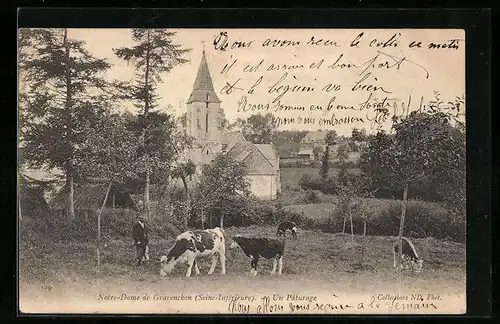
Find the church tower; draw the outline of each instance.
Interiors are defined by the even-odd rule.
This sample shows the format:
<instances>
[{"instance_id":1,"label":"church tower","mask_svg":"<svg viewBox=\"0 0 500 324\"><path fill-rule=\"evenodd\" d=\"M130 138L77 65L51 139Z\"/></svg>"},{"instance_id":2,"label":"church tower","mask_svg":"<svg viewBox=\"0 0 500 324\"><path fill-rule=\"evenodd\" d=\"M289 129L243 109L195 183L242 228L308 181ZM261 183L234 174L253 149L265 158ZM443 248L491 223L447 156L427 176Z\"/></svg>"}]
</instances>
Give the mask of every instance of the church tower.
<instances>
[{"instance_id":1,"label":"church tower","mask_svg":"<svg viewBox=\"0 0 500 324\"><path fill-rule=\"evenodd\" d=\"M190 153L190 157L197 166L210 163L216 155L220 153L222 149L221 138L221 101L215 92L205 55L205 51L203 50L201 62L198 71L191 94L187 102L187 131L188 135L194 138L194 142L193 149Z\"/></svg>"}]
</instances>

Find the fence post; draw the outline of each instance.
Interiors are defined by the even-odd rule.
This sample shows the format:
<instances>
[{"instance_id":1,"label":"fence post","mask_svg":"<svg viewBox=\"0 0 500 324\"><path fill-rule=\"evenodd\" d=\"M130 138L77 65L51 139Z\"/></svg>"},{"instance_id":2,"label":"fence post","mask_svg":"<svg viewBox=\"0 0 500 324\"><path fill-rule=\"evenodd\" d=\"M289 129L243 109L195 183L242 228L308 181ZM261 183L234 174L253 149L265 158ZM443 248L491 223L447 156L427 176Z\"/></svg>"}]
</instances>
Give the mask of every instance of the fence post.
<instances>
[{"instance_id":1,"label":"fence post","mask_svg":"<svg viewBox=\"0 0 500 324\"><path fill-rule=\"evenodd\" d=\"M98 225L97 226L97 252L97 265L99 268L100 264L100 255L101 227L101 215L106 203L111 187L111 182L110 182L102 205L100 210L98 214L97 221Z\"/></svg>"}]
</instances>

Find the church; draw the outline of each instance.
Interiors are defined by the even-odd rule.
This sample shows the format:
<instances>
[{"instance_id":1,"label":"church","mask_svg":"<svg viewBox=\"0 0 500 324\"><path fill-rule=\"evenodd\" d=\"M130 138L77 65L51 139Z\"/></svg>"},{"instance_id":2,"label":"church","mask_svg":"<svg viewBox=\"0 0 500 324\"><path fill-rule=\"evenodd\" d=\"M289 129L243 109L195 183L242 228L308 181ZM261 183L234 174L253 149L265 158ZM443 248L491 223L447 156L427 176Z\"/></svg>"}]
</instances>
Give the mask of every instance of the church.
<instances>
[{"instance_id":1,"label":"church","mask_svg":"<svg viewBox=\"0 0 500 324\"><path fill-rule=\"evenodd\" d=\"M196 171L195 180L200 176L204 165L212 162L217 155L223 153L227 154L244 165L251 192L258 198L266 200L274 200L281 191L279 156L273 144L255 144L247 141L241 132L222 132L222 115L221 101L215 92L205 54L203 49L201 62L195 79L192 91L187 102L186 126L188 135L194 138L193 148L187 153L187 157L193 161L197 167Z\"/></svg>"}]
</instances>

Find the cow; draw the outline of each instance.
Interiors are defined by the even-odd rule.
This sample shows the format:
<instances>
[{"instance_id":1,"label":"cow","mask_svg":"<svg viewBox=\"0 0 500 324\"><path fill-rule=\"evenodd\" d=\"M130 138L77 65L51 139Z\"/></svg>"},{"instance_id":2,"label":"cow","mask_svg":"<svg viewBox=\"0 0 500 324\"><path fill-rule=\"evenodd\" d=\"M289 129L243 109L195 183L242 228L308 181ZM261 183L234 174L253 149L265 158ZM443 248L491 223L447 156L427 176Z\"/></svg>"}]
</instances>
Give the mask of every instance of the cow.
<instances>
[{"instance_id":1,"label":"cow","mask_svg":"<svg viewBox=\"0 0 500 324\"><path fill-rule=\"evenodd\" d=\"M278 226L276 234L278 237L281 236L286 237L286 231L289 230L290 230L291 233L293 238L296 239L297 239L297 233L296 235L297 230L297 226L295 222L289 221L282 221Z\"/></svg>"},{"instance_id":2,"label":"cow","mask_svg":"<svg viewBox=\"0 0 500 324\"><path fill-rule=\"evenodd\" d=\"M197 275L201 273L195 259L211 257L212 263L208 273L210 275L214 272L217 262L219 256L221 264L221 275L226 275L225 260L225 234L222 228L217 227L212 229L187 231L177 236L174 244L166 256L165 255L160 258L160 276L165 276L171 273L176 264L188 263L188 268L185 276L190 278L193 266Z\"/></svg>"},{"instance_id":3,"label":"cow","mask_svg":"<svg viewBox=\"0 0 500 324\"><path fill-rule=\"evenodd\" d=\"M420 272L422 268L423 262L424 260L419 257L413 244L408 238L402 237L402 253L401 268L406 270L411 268L418 272ZM393 263L394 268L397 268L397 255L399 251L399 241L397 240L394 244L393 248L394 256L394 265Z\"/></svg>"},{"instance_id":4,"label":"cow","mask_svg":"<svg viewBox=\"0 0 500 324\"><path fill-rule=\"evenodd\" d=\"M231 250L239 246L243 251L251 260L251 267L250 274L256 276L257 274L257 264L260 257L268 260L272 258L273 260L273 267L270 275L274 275L276 271L276 267L278 264L278 275L282 274L283 258L285 244L284 240L272 238L248 238L237 235L232 238L233 242L230 246Z\"/></svg>"}]
</instances>

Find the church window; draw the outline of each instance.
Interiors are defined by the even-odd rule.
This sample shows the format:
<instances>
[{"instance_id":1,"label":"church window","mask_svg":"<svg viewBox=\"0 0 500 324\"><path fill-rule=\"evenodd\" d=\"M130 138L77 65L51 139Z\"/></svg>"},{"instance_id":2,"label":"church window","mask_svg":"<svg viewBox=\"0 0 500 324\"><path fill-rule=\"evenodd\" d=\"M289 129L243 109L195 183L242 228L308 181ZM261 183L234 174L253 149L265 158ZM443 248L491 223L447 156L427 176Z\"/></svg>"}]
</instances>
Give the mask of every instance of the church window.
<instances>
[{"instance_id":1,"label":"church window","mask_svg":"<svg viewBox=\"0 0 500 324\"><path fill-rule=\"evenodd\" d=\"M205 154L209 155L209 150L205 151L208 152Z\"/></svg>"},{"instance_id":2,"label":"church window","mask_svg":"<svg viewBox=\"0 0 500 324\"><path fill-rule=\"evenodd\" d=\"M201 119L197 118L197 126L198 130L201 130L200 120Z\"/></svg>"},{"instance_id":3,"label":"church window","mask_svg":"<svg viewBox=\"0 0 500 324\"><path fill-rule=\"evenodd\" d=\"M209 118L208 111L206 114L206 121L205 119L206 123L206 128L205 129L207 133L208 131Z\"/></svg>"}]
</instances>

